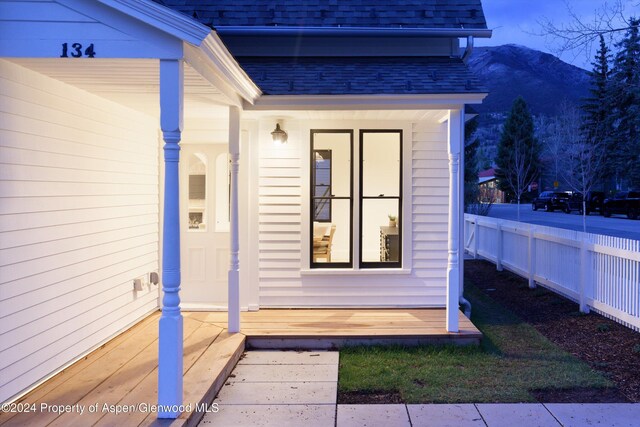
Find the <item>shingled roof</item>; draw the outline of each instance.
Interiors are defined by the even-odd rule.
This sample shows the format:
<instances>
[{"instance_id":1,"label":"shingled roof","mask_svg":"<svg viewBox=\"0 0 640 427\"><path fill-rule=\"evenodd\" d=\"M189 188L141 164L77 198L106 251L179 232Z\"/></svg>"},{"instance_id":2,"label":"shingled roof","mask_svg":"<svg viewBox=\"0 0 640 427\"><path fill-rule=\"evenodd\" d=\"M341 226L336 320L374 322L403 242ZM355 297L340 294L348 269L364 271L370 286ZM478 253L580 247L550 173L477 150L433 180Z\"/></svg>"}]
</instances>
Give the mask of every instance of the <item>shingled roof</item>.
<instances>
[{"instance_id":1,"label":"shingled roof","mask_svg":"<svg viewBox=\"0 0 640 427\"><path fill-rule=\"evenodd\" d=\"M272 27L276 26L291 27L362 27L385 28L414 28L487 29L486 22L480 0L208 0L153 0L158 3L183 13L213 28L228 26Z\"/></svg>"},{"instance_id":2,"label":"shingled roof","mask_svg":"<svg viewBox=\"0 0 640 427\"><path fill-rule=\"evenodd\" d=\"M459 58L379 57L344 58L336 57L311 57L289 58L242 57L237 59L241 66L266 95L332 95L355 94L432 94L487 93L486 89Z\"/></svg>"}]
</instances>

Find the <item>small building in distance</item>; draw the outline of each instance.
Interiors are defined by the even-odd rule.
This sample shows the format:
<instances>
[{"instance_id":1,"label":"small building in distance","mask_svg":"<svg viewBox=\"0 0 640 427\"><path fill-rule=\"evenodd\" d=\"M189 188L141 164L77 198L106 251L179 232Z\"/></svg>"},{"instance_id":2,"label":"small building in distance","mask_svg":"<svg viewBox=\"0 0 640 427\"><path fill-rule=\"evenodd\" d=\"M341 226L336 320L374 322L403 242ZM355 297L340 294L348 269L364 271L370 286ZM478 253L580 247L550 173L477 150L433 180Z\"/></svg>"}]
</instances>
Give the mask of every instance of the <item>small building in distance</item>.
<instances>
[{"instance_id":1,"label":"small building in distance","mask_svg":"<svg viewBox=\"0 0 640 427\"><path fill-rule=\"evenodd\" d=\"M496 176L496 172L494 168L492 168L478 172L479 198L482 203L505 203L506 201L504 191L500 190L498 186L498 179Z\"/></svg>"}]
</instances>

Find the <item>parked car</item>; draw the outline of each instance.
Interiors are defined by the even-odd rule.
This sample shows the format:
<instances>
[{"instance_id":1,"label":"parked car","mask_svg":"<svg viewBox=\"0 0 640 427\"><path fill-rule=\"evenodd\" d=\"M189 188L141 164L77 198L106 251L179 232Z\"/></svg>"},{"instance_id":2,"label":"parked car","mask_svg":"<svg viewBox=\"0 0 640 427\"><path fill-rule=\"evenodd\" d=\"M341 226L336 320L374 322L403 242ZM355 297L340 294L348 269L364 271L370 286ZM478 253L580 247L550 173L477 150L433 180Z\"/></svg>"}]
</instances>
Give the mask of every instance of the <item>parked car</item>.
<instances>
[{"instance_id":1,"label":"parked car","mask_svg":"<svg viewBox=\"0 0 640 427\"><path fill-rule=\"evenodd\" d=\"M640 192L636 191L631 191L627 192L619 192L611 199L606 199L603 204L602 213L605 217L609 217L613 214L621 214L626 215L630 219L637 219L640 214Z\"/></svg>"},{"instance_id":2,"label":"parked car","mask_svg":"<svg viewBox=\"0 0 640 427\"><path fill-rule=\"evenodd\" d=\"M588 215L592 212L601 212L605 196L604 192L596 191L587 192L586 203L586 214ZM577 211L582 215L583 205L582 193L574 193L571 197L564 202L563 211L570 214L573 211Z\"/></svg>"},{"instance_id":3,"label":"parked car","mask_svg":"<svg viewBox=\"0 0 640 427\"><path fill-rule=\"evenodd\" d=\"M536 198L532 202L532 209L536 211L541 208L548 212L551 212L555 210L563 210L567 204L567 200L572 196L572 192L564 192L544 191Z\"/></svg>"}]
</instances>

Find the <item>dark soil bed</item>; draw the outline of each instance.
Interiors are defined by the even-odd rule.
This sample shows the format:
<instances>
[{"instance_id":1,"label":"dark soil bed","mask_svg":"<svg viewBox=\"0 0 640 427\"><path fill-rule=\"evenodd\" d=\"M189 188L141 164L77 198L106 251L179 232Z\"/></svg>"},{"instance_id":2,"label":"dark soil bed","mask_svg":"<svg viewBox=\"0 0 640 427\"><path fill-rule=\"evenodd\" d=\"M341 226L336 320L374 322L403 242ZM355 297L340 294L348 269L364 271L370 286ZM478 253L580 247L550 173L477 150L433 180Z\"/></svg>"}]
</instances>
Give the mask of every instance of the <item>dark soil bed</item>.
<instances>
[{"instance_id":1,"label":"dark soil bed","mask_svg":"<svg viewBox=\"0 0 640 427\"><path fill-rule=\"evenodd\" d=\"M404 403L402 398L399 392L392 392L381 390L383 391L361 392L341 392L339 396L339 404L399 404Z\"/></svg>"},{"instance_id":2,"label":"dark soil bed","mask_svg":"<svg viewBox=\"0 0 640 427\"><path fill-rule=\"evenodd\" d=\"M625 401L640 402L640 334L624 326L595 313L584 315L579 312L577 304L539 286L529 290L527 280L507 271L496 272L495 265L485 261L465 261L465 273L466 283L477 286L482 292L512 311L555 344L587 363L594 369L603 373L615 383L618 390L609 390L605 393L588 389L556 390L551 391L541 390L536 391L536 396L540 401L551 402L616 402Z\"/></svg>"}]
</instances>

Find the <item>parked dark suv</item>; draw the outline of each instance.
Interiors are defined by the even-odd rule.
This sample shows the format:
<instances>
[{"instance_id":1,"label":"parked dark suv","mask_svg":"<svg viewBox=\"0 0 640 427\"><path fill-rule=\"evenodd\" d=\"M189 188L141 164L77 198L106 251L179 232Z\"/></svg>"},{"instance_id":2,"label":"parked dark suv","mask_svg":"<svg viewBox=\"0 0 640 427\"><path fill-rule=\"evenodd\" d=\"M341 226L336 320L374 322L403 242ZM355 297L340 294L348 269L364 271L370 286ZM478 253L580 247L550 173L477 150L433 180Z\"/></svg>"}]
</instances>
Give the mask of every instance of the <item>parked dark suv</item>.
<instances>
[{"instance_id":1,"label":"parked dark suv","mask_svg":"<svg viewBox=\"0 0 640 427\"><path fill-rule=\"evenodd\" d=\"M614 198L606 199L603 204L602 213L605 217L609 217L613 214L621 214L626 215L630 219L637 219L640 214L640 192L634 191L630 191L628 192L621 192L616 194Z\"/></svg>"},{"instance_id":2,"label":"parked dark suv","mask_svg":"<svg viewBox=\"0 0 640 427\"><path fill-rule=\"evenodd\" d=\"M564 192L544 191L536 198L532 202L532 209L535 211L541 208L548 212L551 212L555 210L563 210L567 205L567 200L571 198L572 194L571 192Z\"/></svg>"},{"instance_id":3,"label":"parked dark suv","mask_svg":"<svg viewBox=\"0 0 640 427\"><path fill-rule=\"evenodd\" d=\"M601 212L605 196L604 192L598 191L587 192L586 203L586 214L588 215L592 212ZM575 193L564 203L563 212L570 213L573 211L577 211L582 215L583 205L583 201L581 193Z\"/></svg>"}]
</instances>

